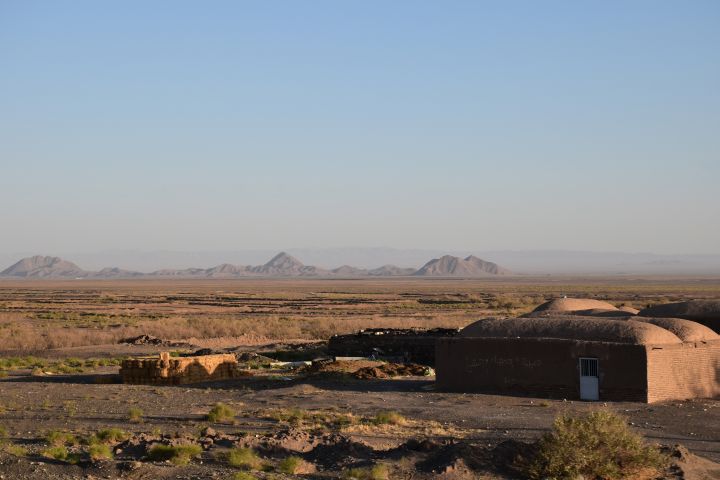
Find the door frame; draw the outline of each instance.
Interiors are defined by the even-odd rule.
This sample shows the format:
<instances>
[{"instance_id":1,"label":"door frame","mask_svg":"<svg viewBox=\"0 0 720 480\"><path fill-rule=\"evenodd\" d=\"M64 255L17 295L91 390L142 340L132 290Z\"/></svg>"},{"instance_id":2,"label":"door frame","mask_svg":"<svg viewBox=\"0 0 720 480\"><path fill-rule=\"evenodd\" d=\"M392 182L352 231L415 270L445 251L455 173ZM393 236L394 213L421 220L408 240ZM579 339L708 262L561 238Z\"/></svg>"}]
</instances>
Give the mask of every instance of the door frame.
<instances>
[{"instance_id":1,"label":"door frame","mask_svg":"<svg viewBox=\"0 0 720 480\"><path fill-rule=\"evenodd\" d=\"M599 359L595 357L580 357L578 361L580 389L579 395L581 400L592 401L599 401Z\"/></svg>"}]
</instances>

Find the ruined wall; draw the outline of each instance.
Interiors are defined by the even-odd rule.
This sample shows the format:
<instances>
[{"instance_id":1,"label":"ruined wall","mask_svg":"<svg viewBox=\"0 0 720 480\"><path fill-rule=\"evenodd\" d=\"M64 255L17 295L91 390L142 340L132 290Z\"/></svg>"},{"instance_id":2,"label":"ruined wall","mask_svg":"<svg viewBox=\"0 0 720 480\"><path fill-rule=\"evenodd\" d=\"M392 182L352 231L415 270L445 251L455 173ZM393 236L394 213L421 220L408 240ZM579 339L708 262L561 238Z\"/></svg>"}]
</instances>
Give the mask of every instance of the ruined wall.
<instances>
[{"instance_id":1,"label":"ruined wall","mask_svg":"<svg viewBox=\"0 0 720 480\"><path fill-rule=\"evenodd\" d=\"M458 329L437 329L429 330L413 329L367 329L354 334L342 335L336 335L330 338L328 345L328 352L334 356L368 356L378 352L383 356L400 357L406 361L429 365L435 365L435 344L438 338L456 336Z\"/></svg>"},{"instance_id":2,"label":"ruined wall","mask_svg":"<svg viewBox=\"0 0 720 480\"><path fill-rule=\"evenodd\" d=\"M176 385L228 379L243 376L243 372L239 370L235 356L231 354L208 355L191 357L170 357L169 352L163 352L157 357L150 357L125 360L121 363L120 373L123 383L136 384Z\"/></svg>"},{"instance_id":3,"label":"ruined wall","mask_svg":"<svg viewBox=\"0 0 720 480\"><path fill-rule=\"evenodd\" d=\"M669 400L682 400L692 398L720 398L720 340L705 342L690 342L677 345L670 345L658 347L648 347L648 396L650 402Z\"/></svg>"},{"instance_id":4,"label":"ruined wall","mask_svg":"<svg viewBox=\"0 0 720 480\"><path fill-rule=\"evenodd\" d=\"M439 390L453 391L499 393L556 398L579 399L579 357L593 357L599 359L599 376L600 400L647 401L646 351L644 346L568 340L505 338L456 338L438 339L436 355L436 381Z\"/></svg>"}]
</instances>

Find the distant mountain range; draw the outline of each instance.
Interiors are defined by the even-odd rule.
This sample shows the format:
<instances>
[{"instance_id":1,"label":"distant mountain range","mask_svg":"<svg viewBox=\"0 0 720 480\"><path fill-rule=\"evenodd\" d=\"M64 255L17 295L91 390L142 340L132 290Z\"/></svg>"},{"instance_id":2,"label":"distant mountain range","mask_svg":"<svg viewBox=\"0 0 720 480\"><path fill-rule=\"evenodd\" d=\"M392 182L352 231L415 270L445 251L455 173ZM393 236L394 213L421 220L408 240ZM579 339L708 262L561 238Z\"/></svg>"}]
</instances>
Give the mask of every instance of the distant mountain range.
<instances>
[{"instance_id":1,"label":"distant mountain range","mask_svg":"<svg viewBox=\"0 0 720 480\"><path fill-rule=\"evenodd\" d=\"M0 277L25 278L37 279L46 278L96 278L100 279L149 277L160 278L230 278L253 277L321 277L408 276L459 277L467 278L488 277L511 274L510 271L494 263L483 260L472 255L464 258L447 255L431 260L419 269L398 267L393 265L385 265L372 269L358 268L346 265L333 269L326 269L305 265L296 258L282 251L264 265L254 266L233 265L227 263L208 268L162 269L147 273L121 269L116 267L104 268L98 271L86 271L73 263L54 256L35 256L24 258L1 272Z\"/></svg>"}]
</instances>

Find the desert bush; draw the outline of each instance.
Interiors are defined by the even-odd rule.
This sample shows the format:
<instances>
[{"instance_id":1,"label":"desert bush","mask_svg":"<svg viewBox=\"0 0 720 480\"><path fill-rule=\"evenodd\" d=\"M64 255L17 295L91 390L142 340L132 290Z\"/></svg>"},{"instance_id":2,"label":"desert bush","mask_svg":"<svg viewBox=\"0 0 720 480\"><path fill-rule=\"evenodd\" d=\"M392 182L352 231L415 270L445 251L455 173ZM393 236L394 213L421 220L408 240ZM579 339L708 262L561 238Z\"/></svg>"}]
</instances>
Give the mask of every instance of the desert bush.
<instances>
[{"instance_id":1,"label":"desert bush","mask_svg":"<svg viewBox=\"0 0 720 480\"><path fill-rule=\"evenodd\" d=\"M300 423L308 416L308 412L298 408L291 408L287 409L281 409L275 410L269 413L268 417L280 422L284 422L296 425Z\"/></svg>"},{"instance_id":2,"label":"desert bush","mask_svg":"<svg viewBox=\"0 0 720 480\"><path fill-rule=\"evenodd\" d=\"M95 461L105 459L111 459L113 456L112 452L109 446L105 444L93 444L88 447L88 454L91 460Z\"/></svg>"},{"instance_id":3,"label":"desert bush","mask_svg":"<svg viewBox=\"0 0 720 480\"><path fill-rule=\"evenodd\" d=\"M346 480L388 480L389 474L387 467L382 464L377 464L372 467L367 468L351 468L344 471L342 477Z\"/></svg>"},{"instance_id":4,"label":"desert bush","mask_svg":"<svg viewBox=\"0 0 720 480\"><path fill-rule=\"evenodd\" d=\"M250 448L235 448L226 453L226 456L228 464L234 467L254 470L259 469L262 465L262 461L258 455Z\"/></svg>"},{"instance_id":5,"label":"desert bush","mask_svg":"<svg viewBox=\"0 0 720 480\"><path fill-rule=\"evenodd\" d=\"M345 426L351 425L357 421L355 417L349 414L343 414L335 412L321 411L308 411L297 408L291 408L287 409L278 409L269 412L266 417L277 421L286 423L298 427L305 427L318 429L341 428Z\"/></svg>"},{"instance_id":6,"label":"desert bush","mask_svg":"<svg viewBox=\"0 0 720 480\"><path fill-rule=\"evenodd\" d=\"M47 433L46 437L46 441L52 446L62 446L66 445L70 446L78 444L79 442L77 438L74 434L67 432L59 430L52 430Z\"/></svg>"},{"instance_id":7,"label":"desert bush","mask_svg":"<svg viewBox=\"0 0 720 480\"><path fill-rule=\"evenodd\" d=\"M8 444L3 447L3 450L9 454L17 457L21 457L26 456L28 452L27 448L20 445L14 444Z\"/></svg>"},{"instance_id":8,"label":"desert bush","mask_svg":"<svg viewBox=\"0 0 720 480\"><path fill-rule=\"evenodd\" d=\"M157 444L152 447L149 452L149 458L152 460L163 461L168 460L177 465L188 465L192 459L199 456L202 452L202 448L198 445L194 444L189 444L172 446L161 444Z\"/></svg>"},{"instance_id":9,"label":"desert bush","mask_svg":"<svg viewBox=\"0 0 720 480\"><path fill-rule=\"evenodd\" d=\"M129 437L128 433L118 428L110 428L106 429L103 429L96 432L95 437L99 441L104 443L107 442L120 442L125 440Z\"/></svg>"},{"instance_id":10,"label":"desert bush","mask_svg":"<svg viewBox=\"0 0 720 480\"><path fill-rule=\"evenodd\" d=\"M74 400L68 400L63 403L63 408L66 413L69 417L74 417L77 413L78 409L77 404Z\"/></svg>"},{"instance_id":11,"label":"desert bush","mask_svg":"<svg viewBox=\"0 0 720 480\"><path fill-rule=\"evenodd\" d=\"M64 461L69 457L69 453L66 447L62 445L51 447L43 451L43 456L57 460Z\"/></svg>"},{"instance_id":12,"label":"desert bush","mask_svg":"<svg viewBox=\"0 0 720 480\"><path fill-rule=\"evenodd\" d=\"M142 421L143 413L144 413L140 408L136 407L131 407L128 411L128 419L129 421L134 423L138 423Z\"/></svg>"},{"instance_id":13,"label":"desert bush","mask_svg":"<svg viewBox=\"0 0 720 480\"><path fill-rule=\"evenodd\" d=\"M278 468L279 471L286 474L293 475L297 473L303 465L304 461L301 457L297 456L290 456L285 458L279 463Z\"/></svg>"},{"instance_id":14,"label":"desert bush","mask_svg":"<svg viewBox=\"0 0 720 480\"><path fill-rule=\"evenodd\" d=\"M372 421L375 425L402 425L408 422L399 412L393 411L383 411L376 414Z\"/></svg>"},{"instance_id":15,"label":"desert bush","mask_svg":"<svg viewBox=\"0 0 720 480\"><path fill-rule=\"evenodd\" d=\"M233 480L257 480L258 477L250 473L246 472L238 472L233 476Z\"/></svg>"},{"instance_id":16,"label":"desert bush","mask_svg":"<svg viewBox=\"0 0 720 480\"><path fill-rule=\"evenodd\" d=\"M49 448L42 453L44 457L50 458L64 462L73 464L77 463L80 459L80 455L76 453L70 453L67 448L63 445L59 445L57 446Z\"/></svg>"},{"instance_id":17,"label":"desert bush","mask_svg":"<svg viewBox=\"0 0 720 480\"><path fill-rule=\"evenodd\" d=\"M218 423L234 419L236 414L234 410L226 404L219 402L210 410L206 417L209 422Z\"/></svg>"},{"instance_id":18,"label":"desert bush","mask_svg":"<svg viewBox=\"0 0 720 480\"><path fill-rule=\"evenodd\" d=\"M631 431L623 417L606 410L598 410L581 416L564 415L556 418L552 431L543 436L538 444L538 450L534 458L523 468L530 479L552 479L600 478L609 480L626 478L642 470L655 469L660 470L668 461L655 447L647 445L641 436Z\"/></svg>"}]
</instances>

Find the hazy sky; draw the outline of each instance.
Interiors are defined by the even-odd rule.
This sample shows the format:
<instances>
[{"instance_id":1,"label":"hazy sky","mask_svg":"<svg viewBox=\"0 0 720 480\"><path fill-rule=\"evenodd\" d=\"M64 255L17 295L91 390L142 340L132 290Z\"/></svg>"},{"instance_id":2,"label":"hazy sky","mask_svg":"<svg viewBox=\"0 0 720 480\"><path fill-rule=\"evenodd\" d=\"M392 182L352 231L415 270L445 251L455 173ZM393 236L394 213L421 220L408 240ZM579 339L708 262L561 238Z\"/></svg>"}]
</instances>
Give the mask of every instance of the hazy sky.
<instances>
[{"instance_id":1,"label":"hazy sky","mask_svg":"<svg viewBox=\"0 0 720 480\"><path fill-rule=\"evenodd\" d=\"M662 253L720 253L720 1L523 2L517 1L128 1L113 2L0 0L0 251L46 253L111 249L186 250L352 246L466 249L566 249L642 251Z\"/></svg>"}]
</instances>

